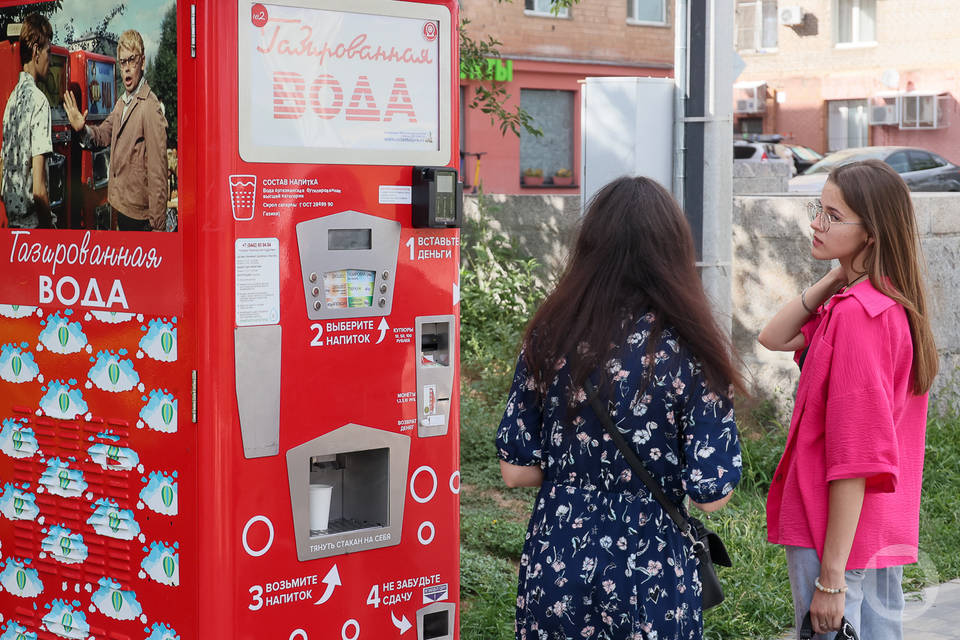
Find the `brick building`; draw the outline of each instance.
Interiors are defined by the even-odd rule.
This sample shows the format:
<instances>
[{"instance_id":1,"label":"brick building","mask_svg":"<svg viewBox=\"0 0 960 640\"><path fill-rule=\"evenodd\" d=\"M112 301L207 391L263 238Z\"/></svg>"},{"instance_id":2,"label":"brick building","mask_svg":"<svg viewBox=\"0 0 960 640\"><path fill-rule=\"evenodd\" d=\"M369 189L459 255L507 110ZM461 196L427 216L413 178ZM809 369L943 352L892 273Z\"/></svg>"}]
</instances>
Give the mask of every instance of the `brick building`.
<instances>
[{"instance_id":1,"label":"brick building","mask_svg":"<svg viewBox=\"0 0 960 640\"><path fill-rule=\"evenodd\" d=\"M580 156L580 81L588 76L672 76L674 49L673 0L588 0L552 15L549 0L528 0L502 4L495 0L461 0L461 16L470 20L467 30L476 41L490 35L501 42L502 62L495 66L511 97L505 106L512 111L518 103L532 115L543 136L501 134L496 123L479 110L466 108L473 96L475 80L461 79L461 140L462 174L467 191L477 182L477 153L480 159L479 180L486 192L510 194L577 193ZM543 170L544 185L524 185L520 177L526 168ZM561 168L572 170L574 179L570 187L553 184L554 173Z\"/></svg>"},{"instance_id":2,"label":"brick building","mask_svg":"<svg viewBox=\"0 0 960 640\"><path fill-rule=\"evenodd\" d=\"M736 0L736 47L746 66L735 86L735 131L777 133L822 152L867 145L901 145L925 148L955 162L960 161L960 123L956 96L960 95L960 2L950 0Z\"/></svg>"}]
</instances>

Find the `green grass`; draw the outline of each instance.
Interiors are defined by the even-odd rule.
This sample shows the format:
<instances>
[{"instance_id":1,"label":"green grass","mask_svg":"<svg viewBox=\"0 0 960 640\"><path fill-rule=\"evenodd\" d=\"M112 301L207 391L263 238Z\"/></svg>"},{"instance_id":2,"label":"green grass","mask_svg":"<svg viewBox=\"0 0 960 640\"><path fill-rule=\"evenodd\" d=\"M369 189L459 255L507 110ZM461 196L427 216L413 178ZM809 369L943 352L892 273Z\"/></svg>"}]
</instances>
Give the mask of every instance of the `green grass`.
<instances>
[{"instance_id":1,"label":"green grass","mask_svg":"<svg viewBox=\"0 0 960 640\"><path fill-rule=\"evenodd\" d=\"M462 592L461 637L465 640L512 640L516 596L517 566L535 493L533 489L505 489L500 478L494 439L503 408L524 323L542 295L532 280L533 263L522 258L504 237L494 234L481 224L475 235L494 249L464 248L470 257L463 270L462 361L465 375L461 385L461 588ZM705 639L710 640L772 639L781 637L794 618L783 549L766 542L765 499L769 483L784 446L786 431L769 404L762 404L738 415L742 438L744 476L729 506L706 519L724 540L735 567L718 569L727 601L705 613ZM956 507L960 484L960 416L934 417L929 421L921 514L920 562L905 571L905 590L914 591L924 586L960 577L960 512Z\"/></svg>"}]
</instances>

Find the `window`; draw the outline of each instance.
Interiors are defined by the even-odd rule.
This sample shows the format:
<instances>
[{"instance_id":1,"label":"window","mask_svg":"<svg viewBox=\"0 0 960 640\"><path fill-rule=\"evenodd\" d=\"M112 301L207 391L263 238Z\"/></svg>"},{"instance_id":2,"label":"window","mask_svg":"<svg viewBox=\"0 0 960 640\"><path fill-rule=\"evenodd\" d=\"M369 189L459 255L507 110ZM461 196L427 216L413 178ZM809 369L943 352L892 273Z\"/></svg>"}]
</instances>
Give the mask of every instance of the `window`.
<instances>
[{"instance_id":1,"label":"window","mask_svg":"<svg viewBox=\"0 0 960 640\"><path fill-rule=\"evenodd\" d=\"M746 117L739 119L739 132L742 134L763 134L763 121L762 117Z\"/></svg>"},{"instance_id":2,"label":"window","mask_svg":"<svg viewBox=\"0 0 960 640\"><path fill-rule=\"evenodd\" d=\"M901 110L900 129L933 129L947 126L946 116L948 112L947 95L924 94L909 94L901 96Z\"/></svg>"},{"instance_id":3,"label":"window","mask_svg":"<svg viewBox=\"0 0 960 640\"><path fill-rule=\"evenodd\" d=\"M901 151L893 154L887 158L885 162L898 173L905 173L910 171L910 166L906 151Z\"/></svg>"},{"instance_id":4,"label":"window","mask_svg":"<svg viewBox=\"0 0 960 640\"><path fill-rule=\"evenodd\" d=\"M910 170L915 171L919 171L938 168L945 165L938 158L927 152L915 150L909 150L910 164Z\"/></svg>"},{"instance_id":5,"label":"window","mask_svg":"<svg viewBox=\"0 0 960 640\"><path fill-rule=\"evenodd\" d=\"M876 0L837 0L836 41L839 45L848 45L871 44L876 43Z\"/></svg>"},{"instance_id":6,"label":"window","mask_svg":"<svg viewBox=\"0 0 960 640\"><path fill-rule=\"evenodd\" d=\"M572 169L573 162L574 128L574 107L575 91L521 89L521 105L533 118L533 124L544 133L540 138L521 131L520 142L520 170L533 169L541 169L545 177L553 176L558 168Z\"/></svg>"},{"instance_id":7,"label":"window","mask_svg":"<svg viewBox=\"0 0 960 640\"><path fill-rule=\"evenodd\" d=\"M868 100L844 100L828 102L828 151L834 151L847 148L867 146L869 129L868 118Z\"/></svg>"},{"instance_id":8,"label":"window","mask_svg":"<svg viewBox=\"0 0 960 640\"><path fill-rule=\"evenodd\" d=\"M564 18L569 17L569 7L561 6L556 7L556 13L554 13L554 5L552 0L525 0L525 13L534 15L554 17Z\"/></svg>"},{"instance_id":9,"label":"window","mask_svg":"<svg viewBox=\"0 0 960 640\"><path fill-rule=\"evenodd\" d=\"M778 47L778 29L777 0L737 0L735 17L736 25L736 49L743 51L760 51L774 49Z\"/></svg>"},{"instance_id":10,"label":"window","mask_svg":"<svg viewBox=\"0 0 960 640\"><path fill-rule=\"evenodd\" d=\"M666 0L627 0L627 20L631 23L665 25L667 21L666 10Z\"/></svg>"}]
</instances>

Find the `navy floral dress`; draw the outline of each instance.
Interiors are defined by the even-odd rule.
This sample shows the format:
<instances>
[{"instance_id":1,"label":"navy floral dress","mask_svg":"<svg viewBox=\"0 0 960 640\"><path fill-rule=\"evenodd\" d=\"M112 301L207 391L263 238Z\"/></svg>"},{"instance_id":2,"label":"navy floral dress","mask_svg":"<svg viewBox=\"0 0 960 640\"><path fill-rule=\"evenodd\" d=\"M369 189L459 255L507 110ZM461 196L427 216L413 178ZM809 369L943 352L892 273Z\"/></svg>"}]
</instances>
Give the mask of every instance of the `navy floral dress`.
<instances>
[{"instance_id":1,"label":"navy floral dress","mask_svg":"<svg viewBox=\"0 0 960 640\"><path fill-rule=\"evenodd\" d=\"M700 640L702 636L701 588L695 559L678 529L632 471L594 413L583 389L575 389L568 412L564 392L570 374L562 362L557 376L544 395L537 392L521 353L497 438L499 458L514 465L541 465L545 478L535 502L520 563L516 627L517 640ZM656 351L652 383L641 389L652 315L647 313L605 366L613 381L612 418L653 477L660 479L666 494L680 506L685 494L700 503L715 501L729 493L740 480L741 456L731 400L708 390L698 364L668 329L662 332Z\"/></svg>"}]
</instances>

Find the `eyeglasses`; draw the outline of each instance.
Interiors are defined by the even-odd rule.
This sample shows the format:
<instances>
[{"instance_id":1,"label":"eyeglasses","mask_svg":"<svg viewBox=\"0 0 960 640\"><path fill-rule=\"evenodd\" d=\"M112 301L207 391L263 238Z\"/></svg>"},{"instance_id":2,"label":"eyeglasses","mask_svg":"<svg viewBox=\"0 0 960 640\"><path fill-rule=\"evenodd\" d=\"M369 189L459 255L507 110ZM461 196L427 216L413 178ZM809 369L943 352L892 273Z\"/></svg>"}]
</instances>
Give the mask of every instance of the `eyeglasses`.
<instances>
[{"instance_id":1,"label":"eyeglasses","mask_svg":"<svg viewBox=\"0 0 960 640\"><path fill-rule=\"evenodd\" d=\"M135 55L119 59L118 62L121 68L125 68L133 65L139 61L141 57L140 55Z\"/></svg>"},{"instance_id":2,"label":"eyeglasses","mask_svg":"<svg viewBox=\"0 0 960 640\"><path fill-rule=\"evenodd\" d=\"M863 221L841 221L837 219L835 214L825 212L823 208L820 200L807 202L806 207L811 222L816 222L817 224L824 233L829 232L831 225L862 225Z\"/></svg>"}]
</instances>

